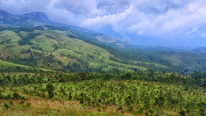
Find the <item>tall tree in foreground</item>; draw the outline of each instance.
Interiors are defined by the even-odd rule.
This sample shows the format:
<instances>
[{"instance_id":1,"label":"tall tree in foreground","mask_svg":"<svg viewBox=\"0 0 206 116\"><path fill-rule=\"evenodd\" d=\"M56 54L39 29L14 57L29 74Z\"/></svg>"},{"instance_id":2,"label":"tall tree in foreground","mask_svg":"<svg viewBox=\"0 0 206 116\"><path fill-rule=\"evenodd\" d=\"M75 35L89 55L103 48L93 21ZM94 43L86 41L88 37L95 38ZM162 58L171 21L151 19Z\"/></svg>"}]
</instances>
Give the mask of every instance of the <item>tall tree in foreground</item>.
<instances>
[{"instance_id":1,"label":"tall tree in foreground","mask_svg":"<svg viewBox=\"0 0 206 116\"><path fill-rule=\"evenodd\" d=\"M47 88L47 89L49 96L50 100L53 96L54 98L54 94L53 91L55 88L53 84L49 83L46 88Z\"/></svg>"}]
</instances>

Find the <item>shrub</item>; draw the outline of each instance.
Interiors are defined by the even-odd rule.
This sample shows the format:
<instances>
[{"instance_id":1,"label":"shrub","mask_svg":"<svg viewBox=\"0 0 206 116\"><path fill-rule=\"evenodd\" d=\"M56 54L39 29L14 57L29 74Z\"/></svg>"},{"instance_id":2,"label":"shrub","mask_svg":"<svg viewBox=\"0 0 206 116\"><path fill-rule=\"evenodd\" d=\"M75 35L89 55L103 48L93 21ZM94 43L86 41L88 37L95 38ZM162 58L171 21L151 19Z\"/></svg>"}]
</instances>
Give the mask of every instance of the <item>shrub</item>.
<instances>
[{"instance_id":1,"label":"shrub","mask_svg":"<svg viewBox=\"0 0 206 116\"><path fill-rule=\"evenodd\" d=\"M8 110L10 107L8 103L4 103L4 107Z\"/></svg>"},{"instance_id":2,"label":"shrub","mask_svg":"<svg viewBox=\"0 0 206 116\"><path fill-rule=\"evenodd\" d=\"M53 91L55 88L53 84L49 83L46 88L48 92L50 100L52 97L54 97L54 95Z\"/></svg>"},{"instance_id":3,"label":"shrub","mask_svg":"<svg viewBox=\"0 0 206 116\"><path fill-rule=\"evenodd\" d=\"M179 112L179 115L184 116L186 116L186 114L184 110L183 110Z\"/></svg>"},{"instance_id":4,"label":"shrub","mask_svg":"<svg viewBox=\"0 0 206 116\"><path fill-rule=\"evenodd\" d=\"M16 99L21 99L21 96L17 93L16 92L13 94L13 98Z\"/></svg>"},{"instance_id":5,"label":"shrub","mask_svg":"<svg viewBox=\"0 0 206 116\"><path fill-rule=\"evenodd\" d=\"M26 106L29 107L31 107L31 103L29 102L27 102Z\"/></svg>"},{"instance_id":6,"label":"shrub","mask_svg":"<svg viewBox=\"0 0 206 116\"><path fill-rule=\"evenodd\" d=\"M119 106L118 110L119 108L119 110L123 110L122 106Z\"/></svg>"},{"instance_id":7,"label":"shrub","mask_svg":"<svg viewBox=\"0 0 206 116\"><path fill-rule=\"evenodd\" d=\"M9 93L6 97L5 95L5 99L11 99L12 98L10 94Z\"/></svg>"},{"instance_id":8,"label":"shrub","mask_svg":"<svg viewBox=\"0 0 206 116\"><path fill-rule=\"evenodd\" d=\"M13 100L12 101L11 99L10 104L13 105Z\"/></svg>"},{"instance_id":9,"label":"shrub","mask_svg":"<svg viewBox=\"0 0 206 116\"><path fill-rule=\"evenodd\" d=\"M19 103L20 104L24 104L25 103L22 99Z\"/></svg>"},{"instance_id":10,"label":"shrub","mask_svg":"<svg viewBox=\"0 0 206 116\"><path fill-rule=\"evenodd\" d=\"M2 93L0 93L0 99L4 99L4 95L3 97Z\"/></svg>"}]
</instances>

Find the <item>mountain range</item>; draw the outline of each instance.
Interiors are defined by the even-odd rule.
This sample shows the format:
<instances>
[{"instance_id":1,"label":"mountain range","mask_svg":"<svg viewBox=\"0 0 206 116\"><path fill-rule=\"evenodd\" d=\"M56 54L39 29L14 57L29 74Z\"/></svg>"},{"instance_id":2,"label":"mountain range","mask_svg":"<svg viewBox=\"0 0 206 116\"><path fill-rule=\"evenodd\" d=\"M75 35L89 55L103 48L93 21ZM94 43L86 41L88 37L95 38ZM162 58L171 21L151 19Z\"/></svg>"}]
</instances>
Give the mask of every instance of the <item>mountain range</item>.
<instances>
[{"instance_id":1,"label":"mountain range","mask_svg":"<svg viewBox=\"0 0 206 116\"><path fill-rule=\"evenodd\" d=\"M158 46L148 46L144 47L135 45L121 39L112 38L104 34L98 33L94 31L75 26L67 25L54 22L49 20L48 16L42 12L34 12L21 15L13 15L0 9L0 59L1 65L0 71L5 71L9 72L16 71L48 70L52 71L75 72L87 71L91 72L112 71L144 71L148 70L163 71L186 73L197 71L206 71L205 64L206 66L206 56L203 51L206 49L197 49L194 51L186 51Z\"/></svg>"}]
</instances>

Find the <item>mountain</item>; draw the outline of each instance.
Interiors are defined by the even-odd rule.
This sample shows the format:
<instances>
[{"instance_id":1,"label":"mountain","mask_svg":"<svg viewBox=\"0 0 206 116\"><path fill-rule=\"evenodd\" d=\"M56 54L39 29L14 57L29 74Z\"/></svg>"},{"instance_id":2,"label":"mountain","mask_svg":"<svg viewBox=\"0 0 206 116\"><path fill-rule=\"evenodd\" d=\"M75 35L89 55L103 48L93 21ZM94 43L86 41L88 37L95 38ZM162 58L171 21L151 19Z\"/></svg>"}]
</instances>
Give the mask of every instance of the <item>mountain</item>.
<instances>
[{"instance_id":1,"label":"mountain","mask_svg":"<svg viewBox=\"0 0 206 116\"><path fill-rule=\"evenodd\" d=\"M104 38L105 40L101 39L101 41L103 41L106 43L111 43L115 45L121 47L125 47L121 44L126 43L126 42L116 38L115 39L105 35L98 33L94 32L94 31L79 27L75 26L58 23L51 21L50 20L47 15L43 12L33 12L21 15L13 15L5 11L1 10L0 11L0 25L8 26L23 27L31 27L47 25L55 26L56 29L57 27L61 30L67 30L69 27L72 31L73 30L76 32L81 33L82 36L85 36L85 38L89 38L89 39L93 38L94 40L92 41L99 41L100 37L100 36L104 36L107 38ZM108 39L113 41L105 41L108 40Z\"/></svg>"},{"instance_id":2,"label":"mountain","mask_svg":"<svg viewBox=\"0 0 206 116\"><path fill-rule=\"evenodd\" d=\"M93 32L93 31L83 28L75 26L68 25L64 24L58 23L51 21L50 20L47 15L43 12L33 12L21 15L14 15L2 10L0 10L0 25L12 26L27 27L31 27L45 25L51 25L59 27L67 27L71 28L75 30L86 32Z\"/></svg>"},{"instance_id":3,"label":"mountain","mask_svg":"<svg viewBox=\"0 0 206 116\"><path fill-rule=\"evenodd\" d=\"M16 21L17 17L14 16L9 13L2 10L0 10L0 24L10 24Z\"/></svg>"},{"instance_id":4,"label":"mountain","mask_svg":"<svg viewBox=\"0 0 206 116\"><path fill-rule=\"evenodd\" d=\"M26 14L25 14L21 16L21 20L24 21L31 20L40 22L49 23L50 21L48 17L45 13L41 12L34 12Z\"/></svg>"},{"instance_id":5,"label":"mountain","mask_svg":"<svg viewBox=\"0 0 206 116\"><path fill-rule=\"evenodd\" d=\"M1 10L0 13L0 55L1 67L7 67L5 68L0 68L0 71L22 71L29 70L27 71L36 70L53 70L67 72L78 72L87 71L91 72L108 71L134 71L138 70L143 71L148 70L163 71L187 73L198 71L206 71L205 64L206 66L206 54L185 52L177 49L173 49L159 46L149 46L143 47L134 45L120 39L113 38L103 34L79 27L57 23L50 21L47 15L42 12L34 12L22 15L13 15Z\"/></svg>"},{"instance_id":6,"label":"mountain","mask_svg":"<svg viewBox=\"0 0 206 116\"><path fill-rule=\"evenodd\" d=\"M1 10L0 11L0 24L6 25L17 26L35 26L45 24L50 24L51 22L46 14L42 12L34 12L22 15L13 15L5 11Z\"/></svg>"}]
</instances>

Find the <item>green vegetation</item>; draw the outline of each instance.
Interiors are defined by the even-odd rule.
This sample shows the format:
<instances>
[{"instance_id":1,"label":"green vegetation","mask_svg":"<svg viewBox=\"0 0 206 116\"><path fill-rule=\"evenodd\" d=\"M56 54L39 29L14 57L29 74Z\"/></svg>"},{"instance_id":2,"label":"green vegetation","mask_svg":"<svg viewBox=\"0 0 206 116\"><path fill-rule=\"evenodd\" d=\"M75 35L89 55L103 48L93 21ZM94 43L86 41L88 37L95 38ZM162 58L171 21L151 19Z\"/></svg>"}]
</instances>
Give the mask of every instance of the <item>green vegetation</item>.
<instances>
[{"instance_id":1,"label":"green vegetation","mask_svg":"<svg viewBox=\"0 0 206 116\"><path fill-rule=\"evenodd\" d=\"M139 47L139 48L130 46L122 43L117 40L112 39L106 36L96 34L96 33L80 31L76 31L69 28L58 27L48 26L41 26L37 27L30 27L26 28L20 27L0 27L0 59L4 61L11 62L17 64L33 67L66 72L107 72L130 71L145 71L151 69L157 71L178 72L184 74L188 74L195 71L205 71L204 65L206 64L205 59L206 59L206 55L204 54L185 53L153 50L149 50Z\"/></svg>"},{"instance_id":2,"label":"green vegetation","mask_svg":"<svg viewBox=\"0 0 206 116\"><path fill-rule=\"evenodd\" d=\"M6 61L28 66L40 68L49 69L60 71L69 72L76 72L87 71L91 72L110 71L117 71L121 70L127 71L131 71L135 69L138 70L145 70L148 68L138 65L132 64L133 61L129 64L122 62L118 58L111 54L106 50L90 43L88 43L78 38L78 35L72 34L73 31L63 30L52 30L46 29L50 27L45 27L45 29L41 29L37 30L39 28L10 28L4 27L3 31L1 32L5 37L1 39L4 40L0 45L0 58ZM6 42L5 41L11 38L7 38L7 34L9 37L14 35L19 40L11 45ZM77 38L71 38L71 33L73 36ZM116 61L112 59L117 59ZM156 66L163 67L158 65ZM153 65L152 63L149 64ZM67 35L70 34L70 36Z\"/></svg>"},{"instance_id":3,"label":"green vegetation","mask_svg":"<svg viewBox=\"0 0 206 116\"><path fill-rule=\"evenodd\" d=\"M71 113L74 115L91 115L94 113L97 115L166 115L188 115L201 116L206 114L206 103L205 86L203 83L206 79L205 77L201 77L197 78L198 75L206 75L203 73L194 73L192 77L175 74L161 73L151 71L149 72L121 73L122 72L114 73L56 73L52 72L32 73L9 73L1 73L0 85L1 85L0 99L6 101L4 104L5 109L1 110L0 113L4 115L9 114L6 112L13 112L17 111L21 113L17 115L25 115L29 112L33 115L47 114L52 115L67 115ZM28 112L23 111L26 108ZM56 106L62 106L59 108Z\"/></svg>"},{"instance_id":4,"label":"green vegetation","mask_svg":"<svg viewBox=\"0 0 206 116\"><path fill-rule=\"evenodd\" d=\"M53 91L55 88L53 84L49 83L46 87L46 88L48 92L50 100L52 97L54 97L54 95Z\"/></svg>"},{"instance_id":5,"label":"green vegetation","mask_svg":"<svg viewBox=\"0 0 206 116\"><path fill-rule=\"evenodd\" d=\"M0 114L4 116L11 115L78 115L133 115L149 115L153 116L164 115L179 115L204 116L206 113L206 95L205 91L206 85L206 73L201 73L206 71L205 67L206 61L206 54L201 54L187 53L153 50L144 49L126 45L117 40L91 32L83 31L76 31L69 28L49 26L40 26L38 27L0 27Z\"/></svg>"}]
</instances>

